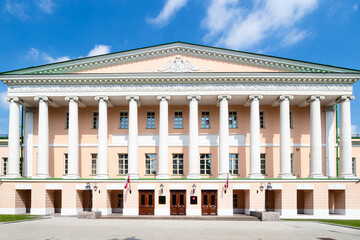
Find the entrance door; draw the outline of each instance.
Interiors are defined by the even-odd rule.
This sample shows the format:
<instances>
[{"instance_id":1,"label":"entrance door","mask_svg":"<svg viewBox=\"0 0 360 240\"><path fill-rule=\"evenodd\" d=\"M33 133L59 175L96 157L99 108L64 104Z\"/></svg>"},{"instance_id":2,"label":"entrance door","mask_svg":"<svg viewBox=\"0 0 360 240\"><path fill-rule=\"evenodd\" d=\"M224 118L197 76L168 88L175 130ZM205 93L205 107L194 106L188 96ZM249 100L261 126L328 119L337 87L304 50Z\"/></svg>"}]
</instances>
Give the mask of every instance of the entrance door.
<instances>
[{"instance_id":1,"label":"entrance door","mask_svg":"<svg viewBox=\"0 0 360 240\"><path fill-rule=\"evenodd\" d=\"M170 211L171 215L186 215L186 191L184 190L172 190L170 193L171 197L170 201L171 201L170 207Z\"/></svg>"},{"instance_id":2,"label":"entrance door","mask_svg":"<svg viewBox=\"0 0 360 240\"><path fill-rule=\"evenodd\" d=\"M202 190L202 215L217 215L217 190Z\"/></svg>"},{"instance_id":3,"label":"entrance door","mask_svg":"<svg viewBox=\"0 0 360 240\"><path fill-rule=\"evenodd\" d=\"M154 215L154 191L152 190L139 190L139 215Z\"/></svg>"}]
</instances>

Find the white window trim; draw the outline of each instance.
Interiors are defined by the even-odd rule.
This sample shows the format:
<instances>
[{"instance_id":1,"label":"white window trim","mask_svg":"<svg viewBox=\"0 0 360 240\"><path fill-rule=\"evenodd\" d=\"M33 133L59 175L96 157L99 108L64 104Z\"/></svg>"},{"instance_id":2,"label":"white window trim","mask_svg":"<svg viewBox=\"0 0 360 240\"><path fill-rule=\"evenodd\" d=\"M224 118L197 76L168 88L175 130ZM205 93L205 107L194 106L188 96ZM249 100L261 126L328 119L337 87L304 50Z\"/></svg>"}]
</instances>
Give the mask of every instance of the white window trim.
<instances>
[{"instance_id":1,"label":"white window trim","mask_svg":"<svg viewBox=\"0 0 360 240\"><path fill-rule=\"evenodd\" d=\"M265 153L260 153L260 172L261 170L261 155L264 154L265 156L264 160L265 158L265 173L264 175L261 171L261 173L263 176L267 176L268 172L267 171L267 154Z\"/></svg>"},{"instance_id":2,"label":"white window trim","mask_svg":"<svg viewBox=\"0 0 360 240\"><path fill-rule=\"evenodd\" d=\"M69 168L68 153L64 153L63 156L63 175L67 175L69 173L66 173L66 157L67 159L67 164Z\"/></svg>"},{"instance_id":3,"label":"white window trim","mask_svg":"<svg viewBox=\"0 0 360 240\"><path fill-rule=\"evenodd\" d=\"M118 153L118 168L117 175L127 175L127 174L128 169L126 169L126 165L125 161L126 162L125 160L127 160L127 161L129 164L128 159L128 154L126 153ZM126 159L124 159L122 160L124 161L123 164L123 169L124 173L120 173L120 162L119 164L120 159L120 155L126 155Z\"/></svg>"},{"instance_id":4,"label":"white window trim","mask_svg":"<svg viewBox=\"0 0 360 240\"><path fill-rule=\"evenodd\" d=\"M201 116L200 121L201 129L210 129L211 127L211 122L210 111L208 110L202 110L201 112ZM202 125L202 121L203 113L206 112L210 114L208 114L209 120L209 127L203 127Z\"/></svg>"},{"instance_id":5,"label":"white window trim","mask_svg":"<svg viewBox=\"0 0 360 240\"><path fill-rule=\"evenodd\" d=\"M128 129L129 123L129 115L128 111L124 110L123 111L119 111L119 129ZM126 128L121 128L121 116L122 118L121 113L127 113L127 120L128 124Z\"/></svg>"},{"instance_id":6,"label":"white window trim","mask_svg":"<svg viewBox=\"0 0 360 240\"><path fill-rule=\"evenodd\" d=\"M3 157L1 161L1 175L4 176L7 174L4 172L5 158L6 160L6 171L8 171L8 157Z\"/></svg>"},{"instance_id":7,"label":"white window trim","mask_svg":"<svg viewBox=\"0 0 360 240\"><path fill-rule=\"evenodd\" d=\"M92 176L96 175L97 169L96 169L98 158L98 154L96 153L91 153L90 156L90 175ZM96 155L95 168L95 173L92 172L92 167L93 155Z\"/></svg>"},{"instance_id":8,"label":"white window trim","mask_svg":"<svg viewBox=\"0 0 360 240\"><path fill-rule=\"evenodd\" d=\"M172 175L181 176L183 176L185 174L184 167L184 154L182 153L172 153ZM182 163L183 169L182 167L183 174L178 173L174 174L174 165L173 163L174 159L174 155L182 155L183 165ZM177 168L177 172L179 172L179 168ZM177 167L179 167L179 164L177 164Z\"/></svg>"},{"instance_id":9,"label":"white window trim","mask_svg":"<svg viewBox=\"0 0 360 240\"><path fill-rule=\"evenodd\" d=\"M204 159L205 160L204 165L205 166L204 171L205 173L201 173L201 168L199 169L200 171L200 175L212 175L212 154L210 153L200 153L199 157L200 161L202 160L200 156L203 154L207 154L209 155L210 163L210 173L206 173L207 169L208 170L206 167L206 160ZM201 164L199 161L199 166L201 166Z\"/></svg>"},{"instance_id":10,"label":"white window trim","mask_svg":"<svg viewBox=\"0 0 360 240\"><path fill-rule=\"evenodd\" d=\"M156 153L145 153L144 156L144 165L145 163L144 171L144 175L148 175L146 176L152 175L156 175L158 171L157 166L158 168L157 160L158 162L157 155ZM155 173L151 173L152 169L152 165L151 162L152 162L150 159L150 173L146 173L147 171L146 166L147 168L146 163L146 158L147 160L146 156L147 154L150 155L155 155L155 165L156 163Z\"/></svg>"}]
</instances>

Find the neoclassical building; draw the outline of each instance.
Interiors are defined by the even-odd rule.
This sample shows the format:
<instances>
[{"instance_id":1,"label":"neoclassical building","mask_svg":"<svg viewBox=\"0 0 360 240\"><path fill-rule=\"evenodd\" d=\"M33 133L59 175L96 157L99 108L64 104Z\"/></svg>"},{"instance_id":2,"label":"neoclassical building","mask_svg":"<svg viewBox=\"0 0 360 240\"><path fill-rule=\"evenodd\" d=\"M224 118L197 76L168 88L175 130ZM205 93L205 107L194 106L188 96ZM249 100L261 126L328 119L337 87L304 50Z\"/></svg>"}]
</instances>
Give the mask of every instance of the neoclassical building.
<instances>
[{"instance_id":1,"label":"neoclassical building","mask_svg":"<svg viewBox=\"0 0 360 240\"><path fill-rule=\"evenodd\" d=\"M353 85L360 77L360 71L257 54L178 42L11 71L0 74L0 80L8 86L8 100L10 105L8 144L0 145L1 168L0 201L0 214L15 214L19 213L76 215L80 211L91 209L101 211L103 215L121 212L125 215L219 215L226 216L253 211L271 210L280 212L282 218L360 218L360 195L359 176L360 143L351 137L351 122L350 103L353 98ZM125 187L128 178L131 182Z\"/></svg>"}]
</instances>

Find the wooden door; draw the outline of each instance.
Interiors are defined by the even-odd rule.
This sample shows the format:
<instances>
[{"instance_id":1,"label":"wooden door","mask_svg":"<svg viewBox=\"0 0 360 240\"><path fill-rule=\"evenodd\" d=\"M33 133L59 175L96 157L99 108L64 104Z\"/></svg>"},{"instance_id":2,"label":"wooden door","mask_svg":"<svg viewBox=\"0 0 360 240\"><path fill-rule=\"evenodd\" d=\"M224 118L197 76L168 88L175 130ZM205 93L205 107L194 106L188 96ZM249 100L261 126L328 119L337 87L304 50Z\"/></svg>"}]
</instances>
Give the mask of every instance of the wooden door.
<instances>
[{"instance_id":1,"label":"wooden door","mask_svg":"<svg viewBox=\"0 0 360 240\"><path fill-rule=\"evenodd\" d=\"M170 192L170 211L171 215L186 215L186 191L184 190L173 190L171 191Z\"/></svg>"},{"instance_id":2,"label":"wooden door","mask_svg":"<svg viewBox=\"0 0 360 240\"><path fill-rule=\"evenodd\" d=\"M202 215L217 215L217 190L202 190Z\"/></svg>"},{"instance_id":3,"label":"wooden door","mask_svg":"<svg viewBox=\"0 0 360 240\"><path fill-rule=\"evenodd\" d=\"M152 190L139 190L139 215L154 215L154 191Z\"/></svg>"}]
</instances>

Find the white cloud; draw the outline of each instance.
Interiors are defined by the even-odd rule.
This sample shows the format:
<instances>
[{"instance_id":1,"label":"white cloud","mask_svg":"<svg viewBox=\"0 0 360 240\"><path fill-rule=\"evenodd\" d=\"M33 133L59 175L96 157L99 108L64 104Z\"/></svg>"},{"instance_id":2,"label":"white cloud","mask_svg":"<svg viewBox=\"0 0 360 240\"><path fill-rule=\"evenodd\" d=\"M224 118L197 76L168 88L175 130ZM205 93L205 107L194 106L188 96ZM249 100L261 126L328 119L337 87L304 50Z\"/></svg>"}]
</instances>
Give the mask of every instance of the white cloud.
<instances>
[{"instance_id":1,"label":"white cloud","mask_svg":"<svg viewBox=\"0 0 360 240\"><path fill-rule=\"evenodd\" d=\"M0 107L5 109L8 110L9 108L9 101L8 103L6 99L7 97L7 92L5 91L6 92L1 92L0 95Z\"/></svg>"},{"instance_id":2,"label":"white cloud","mask_svg":"<svg viewBox=\"0 0 360 240\"><path fill-rule=\"evenodd\" d=\"M111 46L103 45L99 45L95 44L94 48L90 50L90 51L87 56L89 57L90 56L94 56L99 55L106 54L110 53Z\"/></svg>"},{"instance_id":3,"label":"white cloud","mask_svg":"<svg viewBox=\"0 0 360 240\"><path fill-rule=\"evenodd\" d=\"M147 22L150 23L162 26L167 24L170 18L176 14L179 10L185 6L188 1L189 0L166 0L166 2L163 8L159 14L156 18L147 18Z\"/></svg>"},{"instance_id":4,"label":"white cloud","mask_svg":"<svg viewBox=\"0 0 360 240\"><path fill-rule=\"evenodd\" d=\"M305 38L309 34L303 30L299 30L283 36L287 32L299 21L317 7L318 0L263 0L254 1L253 7L249 9L240 6L239 0L212 0L207 10L207 15L202 24L208 31L204 38L204 42L211 41L215 41L217 46L218 45L236 49L248 49L259 44L265 39L271 37L284 37L288 39L282 43L288 46L294 44Z\"/></svg>"},{"instance_id":5,"label":"white cloud","mask_svg":"<svg viewBox=\"0 0 360 240\"><path fill-rule=\"evenodd\" d=\"M43 53L42 55L43 59L49 63L52 63L66 61L70 60L72 59L68 56L63 56L54 58L47 54L48 53Z\"/></svg>"},{"instance_id":6,"label":"white cloud","mask_svg":"<svg viewBox=\"0 0 360 240\"><path fill-rule=\"evenodd\" d=\"M352 125L351 128L351 133L353 134L357 134L358 133L357 129L357 125Z\"/></svg>"},{"instance_id":7,"label":"white cloud","mask_svg":"<svg viewBox=\"0 0 360 240\"><path fill-rule=\"evenodd\" d=\"M5 6L4 7L6 11L10 14L23 20L29 17L28 16L25 12L27 7L27 5L26 4L15 1L6 0Z\"/></svg>"},{"instance_id":8,"label":"white cloud","mask_svg":"<svg viewBox=\"0 0 360 240\"><path fill-rule=\"evenodd\" d=\"M51 0L37 0L37 2L36 2L39 8L46 13L50 14L53 13L55 6L54 2Z\"/></svg>"},{"instance_id":9,"label":"white cloud","mask_svg":"<svg viewBox=\"0 0 360 240\"><path fill-rule=\"evenodd\" d=\"M25 58L28 59L33 59L37 60L39 56L39 50L35 48L30 48L30 49L27 54Z\"/></svg>"},{"instance_id":10,"label":"white cloud","mask_svg":"<svg viewBox=\"0 0 360 240\"><path fill-rule=\"evenodd\" d=\"M297 29L295 29L291 31L283 38L282 43L283 46L290 46L295 44L306 38L309 34L307 31L303 30L301 31Z\"/></svg>"},{"instance_id":11,"label":"white cloud","mask_svg":"<svg viewBox=\"0 0 360 240\"><path fill-rule=\"evenodd\" d=\"M353 7L354 12L357 12L358 10L358 4L354 4Z\"/></svg>"}]
</instances>

